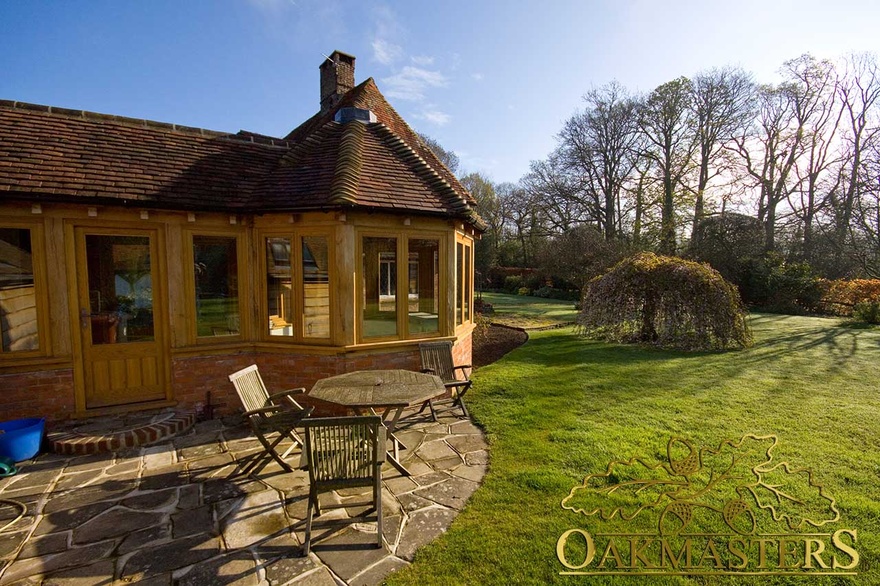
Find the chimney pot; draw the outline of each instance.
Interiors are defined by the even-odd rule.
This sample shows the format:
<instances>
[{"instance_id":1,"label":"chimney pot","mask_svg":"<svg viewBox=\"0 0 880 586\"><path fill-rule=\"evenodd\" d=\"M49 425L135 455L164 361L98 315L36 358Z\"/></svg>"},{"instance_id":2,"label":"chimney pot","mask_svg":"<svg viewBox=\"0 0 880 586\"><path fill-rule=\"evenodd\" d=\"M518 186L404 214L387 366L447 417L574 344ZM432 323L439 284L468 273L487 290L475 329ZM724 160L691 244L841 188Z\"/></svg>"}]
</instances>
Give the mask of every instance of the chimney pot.
<instances>
[{"instance_id":1,"label":"chimney pot","mask_svg":"<svg viewBox=\"0 0 880 586\"><path fill-rule=\"evenodd\" d=\"M336 50L322 62L319 68L320 72L321 113L325 113L331 109L339 102L343 95L354 87L354 75L355 57Z\"/></svg>"}]
</instances>

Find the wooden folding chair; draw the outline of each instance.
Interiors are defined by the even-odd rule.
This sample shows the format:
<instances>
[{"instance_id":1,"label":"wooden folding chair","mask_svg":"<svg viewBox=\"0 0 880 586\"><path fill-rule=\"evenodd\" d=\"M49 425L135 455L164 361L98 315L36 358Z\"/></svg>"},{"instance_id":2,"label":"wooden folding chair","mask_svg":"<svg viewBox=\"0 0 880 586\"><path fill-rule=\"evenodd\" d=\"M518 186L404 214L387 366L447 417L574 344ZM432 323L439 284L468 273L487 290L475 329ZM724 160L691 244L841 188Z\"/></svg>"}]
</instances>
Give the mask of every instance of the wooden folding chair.
<instances>
[{"instance_id":1,"label":"wooden folding chair","mask_svg":"<svg viewBox=\"0 0 880 586\"><path fill-rule=\"evenodd\" d=\"M245 409L244 415L248 421L255 435L264 448L241 473L246 474L267 456L272 457L286 472L294 470L284 460L294 448L303 445L302 438L294 431L312 411L313 407L303 408L293 397L298 394L304 394L306 389L300 388L285 391L269 395L255 364L229 375L229 379L233 384ZM285 439L290 439L293 443L283 454L279 454L275 448ZM266 436L277 433L278 437L271 439Z\"/></svg>"},{"instance_id":2,"label":"wooden folding chair","mask_svg":"<svg viewBox=\"0 0 880 586\"><path fill-rule=\"evenodd\" d=\"M451 341L420 343L419 348L421 358L422 372L439 376L447 389L452 393L452 405L460 407L465 417L469 416L463 397L472 384L469 378L469 373L464 372L472 369L471 365L465 365L455 366L452 354L453 345ZM436 422L435 398L425 402L419 412L423 411L426 406L430 407L432 417ZM463 379L458 378L459 371Z\"/></svg>"},{"instance_id":3,"label":"wooden folding chair","mask_svg":"<svg viewBox=\"0 0 880 586\"><path fill-rule=\"evenodd\" d=\"M381 478L381 468L385 458L386 431L380 416L349 417L311 418L303 422L305 437L302 466L307 467L310 482L304 549L304 556L310 552L313 515L321 516L319 493L353 487L372 487L372 500L368 503L376 510L377 534L377 547L381 548L383 544ZM345 507L354 506L350 503L345 503Z\"/></svg>"}]
</instances>

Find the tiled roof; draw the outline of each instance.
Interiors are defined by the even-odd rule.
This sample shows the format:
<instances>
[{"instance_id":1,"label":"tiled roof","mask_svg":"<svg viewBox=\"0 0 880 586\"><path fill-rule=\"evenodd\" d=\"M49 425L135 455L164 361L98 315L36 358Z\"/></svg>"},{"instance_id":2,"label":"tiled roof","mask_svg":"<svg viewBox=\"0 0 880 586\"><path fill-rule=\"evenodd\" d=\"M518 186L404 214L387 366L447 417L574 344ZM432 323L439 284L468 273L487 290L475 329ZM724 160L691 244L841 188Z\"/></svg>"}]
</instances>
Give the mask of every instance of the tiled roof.
<instances>
[{"instance_id":1,"label":"tiled roof","mask_svg":"<svg viewBox=\"0 0 880 586\"><path fill-rule=\"evenodd\" d=\"M82 203L109 203L178 209L235 210L248 208L255 183L276 164L286 148L225 134L158 123L19 103L0 102L0 196L10 197L26 195L30 199L49 201L74 201Z\"/></svg>"},{"instance_id":2,"label":"tiled roof","mask_svg":"<svg viewBox=\"0 0 880 586\"><path fill-rule=\"evenodd\" d=\"M326 113L318 113L288 134L286 140L294 142L304 136L311 134L315 129L333 120L337 111L343 108L353 107L369 110L377 116L379 122L386 126L409 146L471 205L476 203L470 194L412 129L384 98L372 78L368 78L346 94L338 104Z\"/></svg>"},{"instance_id":3,"label":"tiled roof","mask_svg":"<svg viewBox=\"0 0 880 586\"><path fill-rule=\"evenodd\" d=\"M387 103L371 79L352 89L332 111L314 116L283 140L244 131L228 134L162 123L0 100L0 199L110 204L189 210L233 211L238 213L346 208L350 207L459 217L480 228L483 221L473 212L473 198ZM373 124L355 121L342 124L332 121L336 111L344 106L371 109L379 120Z\"/></svg>"}]
</instances>

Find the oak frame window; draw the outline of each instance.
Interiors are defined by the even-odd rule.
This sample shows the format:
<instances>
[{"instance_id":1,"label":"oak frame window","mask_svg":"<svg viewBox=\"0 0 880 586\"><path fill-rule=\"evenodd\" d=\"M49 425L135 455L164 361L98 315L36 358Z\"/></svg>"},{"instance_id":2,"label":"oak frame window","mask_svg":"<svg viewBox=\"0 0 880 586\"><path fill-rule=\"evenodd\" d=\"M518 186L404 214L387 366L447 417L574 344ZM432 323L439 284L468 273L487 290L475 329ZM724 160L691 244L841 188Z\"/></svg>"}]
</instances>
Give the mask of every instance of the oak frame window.
<instances>
[{"instance_id":1,"label":"oak frame window","mask_svg":"<svg viewBox=\"0 0 880 586\"><path fill-rule=\"evenodd\" d=\"M48 355L50 346L48 306L43 248L43 236L42 225L37 223L8 221L4 220L0 226L0 265L4 270L0 272L0 361Z\"/></svg>"},{"instance_id":2,"label":"oak frame window","mask_svg":"<svg viewBox=\"0 0 880 586\"><path fill-rule=\"evenodd\" d=\"M456 277L455 290L455 324L456 328L473 322L473 257L474 253L473 240L456 235L456 260L455 273Z\"/></svg>"},{"instance_id":3,"label":"oak frame window","mask_svg":"<svg viewBox=\"0 0 880 586\"><path fill-rule=\"evenodd\" d=\"M402 231L379 233L372 231L362 231L357 234L357 338L359 343L423 338L440 336L445 329L446 275L445 234Z\"/></svg>"},{"instance_id":4,"label":"oak frame window","mask_svg":"<svg viewBox=\"0 0 880 586\"><path fill-rule=\"evenodd\" d=\"M335 274L332 264L335 258L334 241L331 232L305 229L288 231L268 230L259 233L258 248L261 252L261 286L260 319L261 339L275 341L289 341L294 343L327 344L331 342L335 317L332 310L335 293L333 289Z\"/></svg>"},{"instance_id":5,"label":"oak frame window","mask_svg":"<svg viewBox=\"0 0 880 586\"><path fill-rule=\"evenodd\" d=\"M243 322L245 313L243 284L247 282L245 274L247 263L244 239L242 233L216 230L186 230L187 255L188 267L186 274L187 284L186 289L189 336L191 342L208 343L238 340L242 338Z\"/></svg>"}]
</instances>

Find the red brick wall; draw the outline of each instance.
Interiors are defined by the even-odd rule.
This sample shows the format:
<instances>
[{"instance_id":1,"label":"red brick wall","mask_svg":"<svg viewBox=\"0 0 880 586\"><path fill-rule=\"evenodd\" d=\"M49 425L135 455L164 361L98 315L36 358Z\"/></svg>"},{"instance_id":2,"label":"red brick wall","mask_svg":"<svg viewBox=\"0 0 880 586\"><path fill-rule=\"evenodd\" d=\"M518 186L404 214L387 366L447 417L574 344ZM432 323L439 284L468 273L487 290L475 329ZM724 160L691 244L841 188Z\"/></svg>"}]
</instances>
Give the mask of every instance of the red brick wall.
<instances>
[{"instance_id":1,"label":"red brick wall","mask_svg":"<svg viewBox=\"0 0 880 586\"><path fill-rule=\"evenodd\" d=\"M228 379L229 374L256 363L269 393L300 387L310 389L317 380L355 370L382 369L400 369L417 370L419 366L418 351L407 352L345 356L330 356L322 355L261 353L231 356L213 356L175 359L172 364L174 394L181 407L193 408L199 403L205 404L210 391L214 415L224 415L236 412L241 406L233 386ZM325 405L316 405L316 409L330 414Z\"/></svg>"},{"instance_id":2,"label":"red brick wall","mask_svg":"<svg viewBox=\"0 0 880 586\"><path fill-rule=\"evenodd\" d=\"M182 408L190 409L207 402L207 393L210 392L214 414L220 416L238 412L241 404L227 375L256 363L270 393L300 387L310 389L318 379L358 370L387 369L420 370L420 361L417 347L403 350L372 353L357 353L332 356L289 353L258 353L172 359L172 395ZM0 420L39 416L56 421L68 418L76 409L72 369L56 370L0 375ZM472 338L468 334L454 345L453 351L456 364L471 364ZM335 412L329 405L305 401L314 404L318 413L330 414Z\"/></svg>"},{"instance_id":3,"label":"red brick wall","mask_svg":"<svg viewBox=\"0 0 880 586\"><path fill-rule=\"evenodd\" d=\"M469 334L456 342L453 347L453 357L455 365L468 365L472 364L472 335Z\"/></svg>"},{"instance_id":4,"label":"red brick wall","mask_svg":"<svg viewBox=\"0 0 880 586\"><path fill-rule=\"evenodd\" d=\"M68 418L75 410L75 398L72 368L55 370L6 374L0 376L0 421L32 417L44 417L48 420L60 420Z\"/></svg>"},{"instance_id":5,"label":"red brick wall","mask_svg":"<svg viewBox=\"0 0 880 586\"><path fill-rule=\"evenodd\" d=\"M402 351L367 354L333 355L317 355L286 353L263 353L229 356L199 357L175 359L172 365L174 394L181 407L194 408L198 403L205 404L209 390L215 416L233 413L240 409L240 402L227 375L253 364L257 364L267 389L272 392L301 387L309 389L320 379L357 370L394 369L420 370L420 360L417 348ZM471 364L471 336L467 335L456 343L453 350L456 364ZM318 414L337 414L333 407L306 398L301 402L314 405Z\"/></svg>"}]
</instances>

